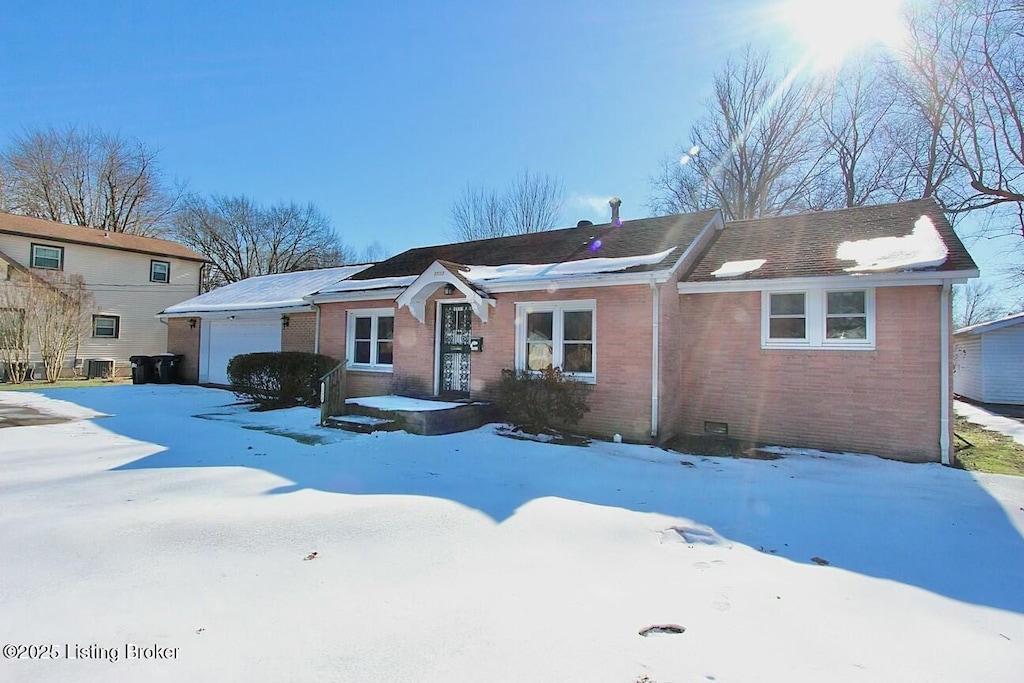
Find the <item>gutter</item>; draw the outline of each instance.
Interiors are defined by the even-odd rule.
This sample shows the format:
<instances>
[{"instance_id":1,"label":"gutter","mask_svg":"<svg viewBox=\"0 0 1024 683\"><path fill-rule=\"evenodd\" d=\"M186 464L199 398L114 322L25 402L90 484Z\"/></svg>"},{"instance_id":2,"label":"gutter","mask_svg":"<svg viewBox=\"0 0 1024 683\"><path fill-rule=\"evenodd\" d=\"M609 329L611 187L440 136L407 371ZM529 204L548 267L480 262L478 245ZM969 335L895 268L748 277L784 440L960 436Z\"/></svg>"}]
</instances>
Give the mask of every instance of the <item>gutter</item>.
<instances>
[{"instance_id":1,"label":"gutter","mask_svg":"<svg viewBox=\"0 0 1024 683\"><path fill-rule=\"evenodd\" d=\"M314 344L314 348L313 350L314 354L319 354L319 340L321 325L321 310L320 305L314 304L315 310L315 321Z\"/></svg>"},{"instance_id":2,"label":"gutter","mask_svg":"<svg viewBox=\"0 0 1024 683\"><path fill-rule=\"evenodd\" d=\"M950 298L951 286L950 282L945 282L942 287L940 299L940 336L941 340L940 361L940 433L939 437L941 457L941 463L948 466L952 464L951 460L950 425L952 404L950 390L950 343L951 313Z\"/></svg>"},{"instance_id":3,"label":"gutter","mask_svg":"<svg viewBox=\"0 0 1024 683\"><path fill-rule=\"evenodd\" d=\"M651 437L657 437L659 425L659 360L660 322L660 303L658 285L652 277L650 284L652 295L652 377L651 400Z\"/></svg>"}]
</instances>

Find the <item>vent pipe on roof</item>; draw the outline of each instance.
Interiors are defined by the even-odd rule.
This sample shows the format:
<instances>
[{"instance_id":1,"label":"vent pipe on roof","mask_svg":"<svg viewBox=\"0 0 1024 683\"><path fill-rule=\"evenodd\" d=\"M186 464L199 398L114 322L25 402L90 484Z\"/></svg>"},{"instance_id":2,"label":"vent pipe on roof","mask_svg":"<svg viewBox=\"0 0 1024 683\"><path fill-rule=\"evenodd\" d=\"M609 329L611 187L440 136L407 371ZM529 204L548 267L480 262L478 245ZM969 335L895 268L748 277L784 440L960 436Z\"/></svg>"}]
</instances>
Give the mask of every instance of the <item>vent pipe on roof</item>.
<instances>
[{"instance_id":1,"label":"vent pipe on roof","mask_svg":"<svg viewBox=\"0 0 1024 683\"><path fill-rule=\"evenodd\" d=\"M617 226L621 226L621 220L619 214L619 210L622 200L617 197L613 197L608 201L611 208L611 223Z\"/></svg>"}]
</instances>

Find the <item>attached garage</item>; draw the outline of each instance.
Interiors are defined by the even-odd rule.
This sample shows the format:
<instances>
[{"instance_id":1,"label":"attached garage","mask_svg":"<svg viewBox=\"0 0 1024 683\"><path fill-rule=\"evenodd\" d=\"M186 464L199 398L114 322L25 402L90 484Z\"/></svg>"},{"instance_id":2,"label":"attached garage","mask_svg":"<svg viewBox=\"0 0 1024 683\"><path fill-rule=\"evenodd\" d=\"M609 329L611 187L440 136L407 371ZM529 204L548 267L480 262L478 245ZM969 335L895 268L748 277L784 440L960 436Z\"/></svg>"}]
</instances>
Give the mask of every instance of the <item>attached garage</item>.
<instances>
[{"instance_id":1,"label":"attached garage","mask_svg":"<svg viewBox=\"0 0 1024 683\"><path fill-rule=\"evenodd\" d=\"M227 373L227 364L236 355L248 353L281 351L282 327L280 314L271 319L254 319L244 320L233 319L204 321L201 337L205 337L209 342L205 354L200 351L204 361L200 365L199 382L215 384L230 384Z\"/></svg>"},{"instance_id":2,"label":"attached garage","mask_svg":"<svg viewBox=\"0 0 1024 683\"><path fill-rule=\"evenodd\" d=\"M223 385L228 385L227 364L234 356L245 353L287 351L316 352L320 310L304 298L326 286L335 284L370 266L364 264L316 270L259 276L226 285L166 309L157 316L168 325L168 351L184 357L178 375L183 381Z\"/></svg>"},{"instance_id":3,"label":"attached garage","mask_svg":"<svg viewBox=\"0 0 1024 683\"><path fill-rule=\"evenodd\" d=\"M954 334L954 392L963 397L985 403L1024 405L1024 312L998 320L963 328Z\"/></svg>"}]
</instances>

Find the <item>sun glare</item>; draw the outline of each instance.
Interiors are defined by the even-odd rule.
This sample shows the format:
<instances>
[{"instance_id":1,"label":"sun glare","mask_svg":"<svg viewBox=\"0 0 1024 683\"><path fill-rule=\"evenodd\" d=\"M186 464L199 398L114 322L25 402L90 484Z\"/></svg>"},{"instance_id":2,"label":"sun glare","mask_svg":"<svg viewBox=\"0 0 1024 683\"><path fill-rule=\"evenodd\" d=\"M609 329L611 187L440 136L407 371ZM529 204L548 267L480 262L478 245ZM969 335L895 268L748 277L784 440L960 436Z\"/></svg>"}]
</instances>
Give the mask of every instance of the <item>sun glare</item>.
<instances>
[{"instance_id":1,"label":"sun glare","mask_svg":"<svg viewBox=\"0 0 1024 683\"><path fill-rule=\"evenodd\" d=\"M853 52L875 45L896 46L903 38L903 23L901 15L901 0L787 0L783 6L781 19L808 53L808 60L817 67L825 68L837 65Z\"/></svg>"}]
</instances>

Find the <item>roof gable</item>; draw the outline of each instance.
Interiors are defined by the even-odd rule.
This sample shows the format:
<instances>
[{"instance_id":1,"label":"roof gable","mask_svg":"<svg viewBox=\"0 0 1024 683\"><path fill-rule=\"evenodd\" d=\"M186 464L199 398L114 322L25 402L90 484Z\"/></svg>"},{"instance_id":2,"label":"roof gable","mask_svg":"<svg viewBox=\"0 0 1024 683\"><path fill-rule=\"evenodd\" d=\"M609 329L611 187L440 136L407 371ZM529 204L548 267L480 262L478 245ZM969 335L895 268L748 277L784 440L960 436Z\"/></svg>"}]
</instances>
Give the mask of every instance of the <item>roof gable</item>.
<instances>
[{"instance_id":1,"label":"roof gable","mask_svg":"<svg viewBox=\"0 0 1024 683\"><path fill-rule=\"evenodd\" d=\"M70 225L41 219L0 212L0 233L15 235L34 239L74 244L176 258L193 261L209 262L208 258L176 242L162 239L106 231L88 227Z\"/></svg>"},{"instance_id":2,"label":"roof gable","mask_svg":"<svg viewBox=\"0 0 1024 683\"><path fill-rule=\"evenodd\" d=\"M954 232L937 203L930 198L915 201L758 219L728 222L712 246L699 261L687 279L692 282L711 282L847 275L856 273L910 270L931 270L943 272L976 270L977 266ZM877 247L899 249L920 247L923 243L922 252L932 256L931 260L895 259L887 263L884 259L878 259L875 266L863 266L854 256ZM759 266L746 270L728 267L739 262L752 263L763 261ZM922 217L926 217L931 225L926 229L922 227Z\"/></svg>"}]
</instances>

